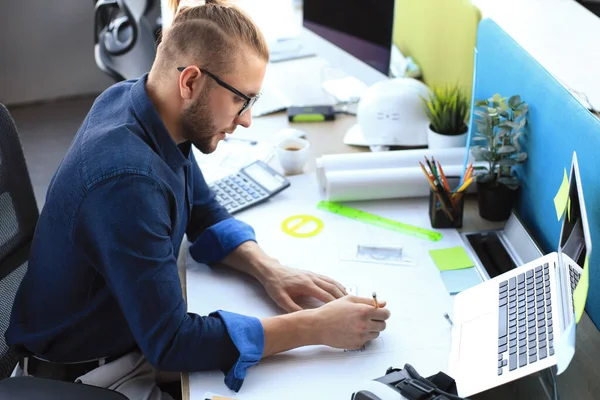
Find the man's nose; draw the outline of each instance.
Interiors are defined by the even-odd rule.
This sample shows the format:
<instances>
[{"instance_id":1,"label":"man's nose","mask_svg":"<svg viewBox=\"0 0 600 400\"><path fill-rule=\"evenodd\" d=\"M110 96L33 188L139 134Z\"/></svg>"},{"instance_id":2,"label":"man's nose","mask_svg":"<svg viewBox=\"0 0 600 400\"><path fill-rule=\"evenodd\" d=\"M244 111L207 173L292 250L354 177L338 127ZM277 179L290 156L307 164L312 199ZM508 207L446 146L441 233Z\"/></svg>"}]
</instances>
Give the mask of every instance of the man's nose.
<instances>
[{"instance_id":1,"label":"man's nose","mask_svg":"<svg viewBox=\"0 0 600 400\"><path fill-rule=\"evenodd\" d=\"M234 121L237 125L240 125L246 128L250 127L252 121L252 117L251 114L252 110L250 109L240 116L238 115Z\"/></svg>"}]
</instances>

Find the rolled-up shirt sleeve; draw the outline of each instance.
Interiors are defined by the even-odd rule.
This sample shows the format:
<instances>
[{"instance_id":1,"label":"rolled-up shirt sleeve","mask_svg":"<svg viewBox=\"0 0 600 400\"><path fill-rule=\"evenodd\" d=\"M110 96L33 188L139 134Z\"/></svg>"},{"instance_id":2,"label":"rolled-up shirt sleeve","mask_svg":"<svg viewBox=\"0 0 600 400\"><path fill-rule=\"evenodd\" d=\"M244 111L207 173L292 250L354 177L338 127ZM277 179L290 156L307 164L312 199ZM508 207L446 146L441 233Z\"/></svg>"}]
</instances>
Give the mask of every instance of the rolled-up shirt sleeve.
<instances>
[{"instance_id":1,"label":"rolled-up shirt sleeve","mask_svg":"<svg viewBox=\"0 0 600 400\"><path fill-rule=\"evenodd\" d=\"M148 176L131 174L114 177L98 184L86 194L77 215L73 230L73 239L81 248L86 249L86 255L104 279L112 295L117 301L139 347L150 363L158 369L168 371L198 371L219 369L225 372L225 383L234 390L239 390L246 374L246 369L260 360L264 347L264 332L259 319L221 311L202 317L193 313L187 313L177 269L176 258L170 236L171 221L169 211L172 207L168 191ZM230 243L226 240L222 243L225 250Z\"/></svg>"},{"instance_id":2,"label":"rolled-up shirt sleeve","mask_svg":"<svg viewBox=\"0 0 600 400\"><path fill-rule=\"evenodd\" d=\"M191 191L192 195L192 206L191 215L186 232L188 240L192 243L190 247L190 255L198 262L209 264L219 262L241 244L247 241L256 241L255 233L252 227L245 223L232 217L227 211L217 200L214 193L207 184L194 158L190 152L190 182L193 187Z\"/></svg>"},{"instance_id":3,"label":"rolled-up shirt sleeve","mask_svg":"<svg viewBox=\"0 0 600 400\"><path fill-rule=\"evenodd\" d=\"M255 318L250 318L237 314L220 310L218 313L223 321L232 340L239 352L239 356L235 363L228 371L224 371L226 375L225 380L226 385L231 389L237 392L240 388L246 375L246 370L260 361L262 357L264 349L264 331L259 320Z\"/></svg>"}]
</instances>

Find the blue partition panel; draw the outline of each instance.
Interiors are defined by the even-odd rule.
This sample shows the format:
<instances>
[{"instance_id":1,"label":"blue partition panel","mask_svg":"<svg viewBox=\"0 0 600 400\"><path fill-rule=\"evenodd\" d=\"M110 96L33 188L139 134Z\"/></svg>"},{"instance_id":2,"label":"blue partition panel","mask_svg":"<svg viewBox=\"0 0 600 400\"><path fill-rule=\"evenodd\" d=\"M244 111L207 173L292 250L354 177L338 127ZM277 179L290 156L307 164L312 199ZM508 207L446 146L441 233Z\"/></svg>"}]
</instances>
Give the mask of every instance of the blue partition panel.
<instances>
[{"instance_id":1,"label":"blue partition panel","mask_svg":"<svg viewBox=\"0 0 600 400\"><path fill-rule=\"evenodd\" d=\"M477 41L476 72L474 78L473 99L486 99L496 93L506 97L518 94L529 104L528 124L526 135L521 142L529 157L527 162L516 170L522 181L522 186L516 209L526 226L546 252L556 251L559 238L561 223L557 218L553 200L562 181L564 168L569 172L573 150L577 153L593 245L590 261L589 288L586 310L596 326L600 327L600 205L600 121L583 106L532 57L492 20L486 18L480 22ZM477 127L471 122L470 133ZM586 88L576 88L584 92Z\"/></svg>"}]
</instances>

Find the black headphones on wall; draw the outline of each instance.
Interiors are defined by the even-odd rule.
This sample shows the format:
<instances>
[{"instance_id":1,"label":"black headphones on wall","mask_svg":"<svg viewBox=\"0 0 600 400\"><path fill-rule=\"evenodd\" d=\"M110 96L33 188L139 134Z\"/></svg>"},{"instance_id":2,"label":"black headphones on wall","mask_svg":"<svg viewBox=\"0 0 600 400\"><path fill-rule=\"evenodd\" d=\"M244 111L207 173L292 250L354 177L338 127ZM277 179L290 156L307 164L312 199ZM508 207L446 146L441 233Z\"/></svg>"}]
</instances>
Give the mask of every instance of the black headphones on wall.
<instances>
[{"instance_id":1,"label":"black headphones on wall","mask_svg":"<svg viewBox=\"0 0 600 400\"><path fill-rule=\"evenodd\" d=\"M96 44L101 44L108 53L115 56L123 55L132 49L136 42L138 35L137 24L132 13L130 8L126 5L125 0L99 0L95 5L94 32L95 36L94 40Z\"/></svg>"}]
</instances>

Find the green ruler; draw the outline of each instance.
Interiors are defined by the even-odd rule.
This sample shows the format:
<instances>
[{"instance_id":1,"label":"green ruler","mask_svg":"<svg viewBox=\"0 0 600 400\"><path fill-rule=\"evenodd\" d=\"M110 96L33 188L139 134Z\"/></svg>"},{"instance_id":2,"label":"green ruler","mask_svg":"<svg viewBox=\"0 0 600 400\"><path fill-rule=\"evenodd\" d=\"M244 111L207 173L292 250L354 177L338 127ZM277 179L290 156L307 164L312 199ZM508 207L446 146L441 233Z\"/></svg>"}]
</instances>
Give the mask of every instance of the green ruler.
<instances>
[{"instance_id":1,"label":"green ruler","mask_svg":"<svg viewBox=\"0 0 600 400\"><path fill-rule=\"evenodd\" d=\"M379 216L333 202L325 201L321 201L317 204L317 208L322 210L331 212L345 217L398 232L433 241L437 241L442 239L442 234L434 231L422 228Z\"/></svg>"}]
</instances>

